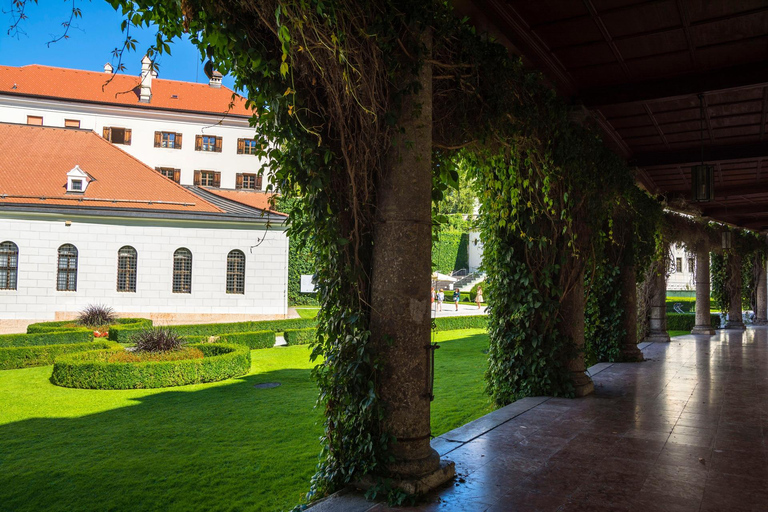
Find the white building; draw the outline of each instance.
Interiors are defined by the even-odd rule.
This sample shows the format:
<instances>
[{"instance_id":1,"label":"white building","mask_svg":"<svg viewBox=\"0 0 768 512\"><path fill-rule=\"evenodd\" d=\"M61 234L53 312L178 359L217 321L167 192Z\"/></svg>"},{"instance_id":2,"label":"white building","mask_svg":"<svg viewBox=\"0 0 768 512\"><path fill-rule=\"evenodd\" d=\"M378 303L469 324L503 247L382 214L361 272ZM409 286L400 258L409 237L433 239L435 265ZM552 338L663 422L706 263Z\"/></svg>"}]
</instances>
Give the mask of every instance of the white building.
<instances>
[{"instance_id":1,"label":"white building","mask_svg":"<svg viewBox=\"0 0 768 512\"><path fill-rule=\"evenodd\" d=\"M92 130L171 179L184 185L198 185L228 189L265 190L267 185L262 160L256 156L255 131L248 123L253 112L245 107L245 99L222 86L220 75L215 74L208 84L202 84L160 79L150 69L150 60L144 56L141 76L112 75L112 68L108 63L103 73L35 65L18 67L0 66L0 122L76 128Z\"/></svg>"},{"instance_id":2,"label":"white building","mask_svg":"<svg viewBox=\"0 0 768 512\"><path fill-rule=\"evenodd\" d=\"M213 321L283 317L287 312L287 277L288 244L282 215L249 206L230 193L231 200L211 189L181 186L167 179L90 130L43 127L0 123L0 320L21 319L68 319L89 304L107 304L123 316L148 316L157 321ZM243 193L250 198L266 194Z\"/></svg>"},{"instance_id":3,"label":"white building","mask_svg":"<svg viewBox=\"0 0 768 512\"><path fill-rule=\"evenodd\" d=\"M690 292L685 294L694 296L695 292L695 255L687 252L683 245L672 245L671 250L671 259L669 273L667 280L667 287L668 295L674 292Z\"/></svg>"}]
</instances>

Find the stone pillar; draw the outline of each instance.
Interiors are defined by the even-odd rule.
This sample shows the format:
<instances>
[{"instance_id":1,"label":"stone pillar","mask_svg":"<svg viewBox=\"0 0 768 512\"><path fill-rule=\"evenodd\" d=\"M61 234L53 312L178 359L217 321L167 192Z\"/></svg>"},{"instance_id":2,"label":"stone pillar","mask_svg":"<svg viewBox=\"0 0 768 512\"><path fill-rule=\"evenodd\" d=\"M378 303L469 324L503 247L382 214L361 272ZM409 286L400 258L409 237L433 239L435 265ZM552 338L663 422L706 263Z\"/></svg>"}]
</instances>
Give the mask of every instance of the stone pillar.
<instances>
[{"instance_id":1,"label":"stone pillar","mask_svg":"<svg viewBox=\"0 0 768 512\"><path fill-rule=\"evenodd\" d=\"M715 331L710 322L710 296L711 292L710 281L710 255L708 246L702 242L696 249L696 266L695 275L696 293L695 316L696 314L695 325L690 333L694 334L709 335L714 335Z\"/></svg>"},{"instance_id":2,"label":"stone pillar","mask_svg":"<svg viewBox=\"0 0 768 512\"><path fill-rule=\"evenodd\" d=\"M574 284L568 293L561 299L560 310L562 318L561 331L564 335L572 339L576 347L576 355L568 363L568 367L574 387L576 397L586 396L594 392L594 385L592 381L586 374L585 358L584 353L585 339L584 335L585 317L584 273L583 268L579 273Z\"/></svg>"},{"instance_id":3,"label":"stone pillar","mask_svg":"<svg viewBox=\"0 0 768 512\"><path fill-rule=\"evenodd\" d=\"M754 325L768 325L768 285L764 259L761 259L758 271L755 318Z\"/></svg>"},{"instance_id":4,"label":"stone pillar","mask_svg":"<svg viewBox=\"0 0 768 512\"><path fill-rule=\"evenodd\" d=\"M392 485L410 494L422 494L452 478L455 473L453 462L441 462L439 455L431 446L430 409L431 397L431 324L430 309L431 261L432 113L431 65L423 64L417 76L404 77L403 84L417 79L421 88L403 99L399 128L403 130L395 135L378 179L377 198L377 216L375 221L371 283L371 339L382 367L379 388L385 411L383 428L396 439L389 448L393 458L376 473L391 479ZM431 37L427 31L423 34L425 45L429 45Z\"/></svg>"},{"instance_id":5,"label":"stone pillar","mask_svg":"<svg viewBox=\"0 0 768 512\"><path fill-rule=\"evenodd\" d=\"M734 251L728 255L728 284L727 288L729 296L729 300L728 321L725 327L727 329L747 329L742 318L742 282L741 269L742 257Z\"/></svg>"},{"instance_id":6,"label":"stone pillar","mask_svg":"<svg viewBox=\"0 0 768 512\"><path fill-rule=\"evenodd\" d=\"M626 362L636 362L644 360L642 352L637 346L637 290L636 275L634 265L622 265L620 269L621 299L623 309L622 322L622 326L626 334L621 348L622 354L622 360Z\"/></svg>"},{"instance_id":7,"label":"stone pillar","mask_svg":"<svg viewBox=\"0 0 768 512\"><path fill-rule=\"evenodd\" d=\"M665 266L658 261L654 266L657 270L652 273L650 286L651 300L649 315L649 331L644 341L647 342L669 342L670 338L667 329L666 302L666 279Z\"/></svg>"}]
</instances>

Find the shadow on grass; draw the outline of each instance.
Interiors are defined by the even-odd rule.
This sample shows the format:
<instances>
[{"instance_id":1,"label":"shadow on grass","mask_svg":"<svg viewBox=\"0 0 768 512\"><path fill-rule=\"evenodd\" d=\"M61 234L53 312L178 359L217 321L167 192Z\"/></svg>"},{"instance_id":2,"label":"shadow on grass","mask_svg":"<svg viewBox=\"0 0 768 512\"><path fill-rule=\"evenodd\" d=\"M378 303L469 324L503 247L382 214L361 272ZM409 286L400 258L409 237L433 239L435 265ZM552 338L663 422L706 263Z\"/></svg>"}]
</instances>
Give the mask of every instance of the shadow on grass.
<instances>
[{"instance_id":1,"label":"shadow on grass","mask_svg":"<svg viewBox=\"0 0 768 512\"><path fill-rule=\"evenodd\" d=\"M96 510L263 511L284 510L300 502L309 485L320 449L321 415L313 409L318 389L311 383L310 370L288 369L249 375L226 383L189 391L168 389L136 399L137 404L75 418L33 418L0 426L0 511ZM257 390L254 385L266 382L281 382L281 387Z\"/></svg>"}]
</instances>

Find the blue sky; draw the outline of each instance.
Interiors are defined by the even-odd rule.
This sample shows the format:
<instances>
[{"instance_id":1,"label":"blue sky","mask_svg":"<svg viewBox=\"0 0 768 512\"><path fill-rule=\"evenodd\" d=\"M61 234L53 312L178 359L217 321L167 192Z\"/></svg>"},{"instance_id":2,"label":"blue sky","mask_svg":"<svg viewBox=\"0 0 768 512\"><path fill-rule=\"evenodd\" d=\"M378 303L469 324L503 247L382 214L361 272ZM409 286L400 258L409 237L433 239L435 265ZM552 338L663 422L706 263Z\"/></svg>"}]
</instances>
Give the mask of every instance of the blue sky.
<instances>
[{"instance_id":1,"label":"blue sky","mask_svg":"<svg viewBox=\"0 0 768 512\"><path fill-rule=\"evenodd\" d=\"M28 64L38 64L103 72L105 62L116 62L111 54L114 49L122 45L125 36L119 28L123 17L103 0L74 0L82 12L82 17L74 20L68 34L69 38L47 45L49 41L63 34L62 22L68 20L72 3L59 0L39 0L39 6L29 1L26 10L27 19L22 21L18 35L11 35L7 33L14 20L9 12L10 2L3 2L0 11L0 65L20 66ZM160 78L207 83L198 51L188 40L175 42L171 47L172 54L160 56L157 60ZM132 27L131 34L138 42L136 52L125 52L123 59L126 74L139 75L141 66L140 62L144 49L153 43L155 34L151 29L139 31ZM222 82L231 89L233 80L226 76Z\"/></svg>"}]
</instances>

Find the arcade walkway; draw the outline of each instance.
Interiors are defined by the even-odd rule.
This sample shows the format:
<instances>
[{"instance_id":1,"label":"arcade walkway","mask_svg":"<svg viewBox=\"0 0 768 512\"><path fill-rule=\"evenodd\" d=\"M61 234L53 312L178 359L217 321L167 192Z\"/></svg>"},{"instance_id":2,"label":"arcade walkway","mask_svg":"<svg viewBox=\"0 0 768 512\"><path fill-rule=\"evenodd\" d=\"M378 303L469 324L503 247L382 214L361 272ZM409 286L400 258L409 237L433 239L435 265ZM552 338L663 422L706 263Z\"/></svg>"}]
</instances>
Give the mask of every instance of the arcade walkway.
<instances>
[{"instance_id":1,"label":"arcade walkway","mask_svg":"<svg viewBox=\"0 0 768 512\"><path fill-rule=\"evenodd\" d=\"M630 364L603 364L592 368L596 391L593 396L577 399L527 398L433 440L433 447L457 465L458 481L430 496L428 505L395 510L496 511L730 511L768 511L768 328L757 328L745 331L721 331L715 336L681 336L666 344L641 345L647 362ZM338 510L390 511L386 506L360 502L348 495Z\"/></svg>"}]
</instances>

